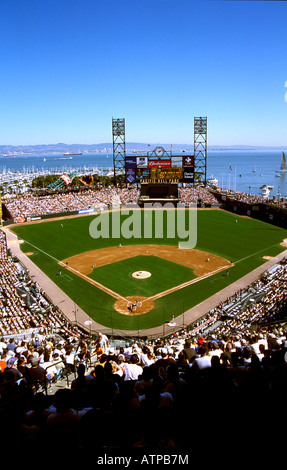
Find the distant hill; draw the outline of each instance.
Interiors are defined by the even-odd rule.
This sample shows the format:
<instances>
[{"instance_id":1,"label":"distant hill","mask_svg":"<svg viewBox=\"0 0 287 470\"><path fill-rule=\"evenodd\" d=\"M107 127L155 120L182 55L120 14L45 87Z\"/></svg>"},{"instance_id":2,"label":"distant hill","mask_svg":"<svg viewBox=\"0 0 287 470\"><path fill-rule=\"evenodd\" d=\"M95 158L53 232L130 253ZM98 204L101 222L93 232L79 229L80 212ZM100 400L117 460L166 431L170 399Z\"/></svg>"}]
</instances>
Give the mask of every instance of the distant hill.
<instances>
[{"instance_id":1,"label":"distant hill","mask_svg":"<svg viewBox=\"0 0 287 470\"><path fill-rule=\"evenodd\" d=\"M56 154L68 152L71 153L104 153L102 152L113 153L113 145L111 141L107 143L89 144L67 144L63 143L51 144L29 145L20 145L16 146L10 145L0 145L0 155L9 156L41 154ZM133 142L126 142L126 152L139 151L145 151L143 152L152 151L157 146L161 145L168 151L174 151L178 150L193 151L194 145L193 143L189 144L168 144L156 143L152 144ZM221 151L230 150L284 150L287 146L261 146L239 145L231 145L227 146L223 145L209 145L207 150L223 150Z\"/></svg>"}]
</instances>

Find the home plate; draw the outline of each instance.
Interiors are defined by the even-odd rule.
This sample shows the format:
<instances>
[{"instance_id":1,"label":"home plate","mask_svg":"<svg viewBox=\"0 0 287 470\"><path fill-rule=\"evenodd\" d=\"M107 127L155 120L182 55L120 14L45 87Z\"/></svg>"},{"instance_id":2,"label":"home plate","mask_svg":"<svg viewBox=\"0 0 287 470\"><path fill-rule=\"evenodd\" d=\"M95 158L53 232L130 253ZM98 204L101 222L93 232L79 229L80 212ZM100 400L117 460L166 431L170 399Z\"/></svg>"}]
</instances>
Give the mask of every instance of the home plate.
<instances>
[{"instance_id":1,"label":"home plate","mask_svg":"<svg viewBox=\"0 0 287 470\"><path fill-rule=\"evenodd\" d=\"M151 276L151 273L147 271L135 271L137 272L132 273L132 275L134 278L141 279L145 279Z\"/></svg>"}]
</instances>

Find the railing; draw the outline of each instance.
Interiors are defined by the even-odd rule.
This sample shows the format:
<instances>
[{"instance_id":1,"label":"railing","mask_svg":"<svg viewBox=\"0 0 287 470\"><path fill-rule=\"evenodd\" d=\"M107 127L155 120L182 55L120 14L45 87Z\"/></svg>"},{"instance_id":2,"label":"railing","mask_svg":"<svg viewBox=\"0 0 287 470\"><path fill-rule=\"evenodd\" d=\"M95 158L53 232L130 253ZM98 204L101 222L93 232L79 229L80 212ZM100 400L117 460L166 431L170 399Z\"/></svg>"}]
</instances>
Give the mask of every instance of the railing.
<instances>
[{"instance_id":1,"label":"railing","mask_svg":"<svg viewBox=\"0 0 287 470\"><path fill-rule=\"evenodd\" d=\"M31 390L35 393L40 392L44 392L48 396L49 385L50 387L52 383L56 383L60 380L65 379L67 388L70 388L70 383L69 374L75 374L76 370L71 370L69 371L66 364L62 372L61 377L57 377L56 381L54 382L47 377L47 371L51 368L58 364L63 363L63 361L59 361L52 364L47 367L48 368L42 369L46 372L43 380L34 379L24 376L8 380L4 378L2 382L0 382L0 408L6 405L5 404L27 392L27 390ZM1 377L3 378L3 372Z\"/></svg>"}]
</instances>

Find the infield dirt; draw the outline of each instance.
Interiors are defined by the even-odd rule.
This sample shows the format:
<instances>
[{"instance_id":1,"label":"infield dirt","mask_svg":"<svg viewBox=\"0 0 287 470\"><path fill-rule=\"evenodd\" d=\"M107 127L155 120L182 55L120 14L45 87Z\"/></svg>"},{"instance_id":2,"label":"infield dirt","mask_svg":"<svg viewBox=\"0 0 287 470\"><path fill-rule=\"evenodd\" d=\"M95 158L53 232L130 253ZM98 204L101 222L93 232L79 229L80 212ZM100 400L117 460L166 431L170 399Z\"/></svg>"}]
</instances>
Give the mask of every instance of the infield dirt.
<instances>
[{"instance_id":1,"label":"infield dirt","mask_svg":"<svg viewBox=\"0 0 287 470\"><path fill-rule=\"evenodd\" d=\"M68 266L80 272L81 274L88 275L93 271L94 267L99 267L140 255L145 255L149 256L153 255L179 264L193 269L196 276L200 276L224 267L231 263L227 260L221 257L202 251L194 249L186 249L175 246L163 245L128 245L124 246L119 246L100 249L82 253L61 261L64 266L67 262Z\"/></svg>"},{"instance_id":2,"label":"infield dirt","mask_svg":"<svg viewBox=\"0 0 287 470\"><path fill-rule=\"evenodd\" d=\"M207 276L212 273L225 269L233 265L231 262L219 256L203 251L192 249L181 248L177 246L163 245L128 245L124 246L120 245L115 247L103 248L87 252L62 260L61 265L76 272L81 276L85 276L86 280L96 285L117 298L116 293L99 284L87 277L92 271L98 267L103 266L140 255L144 255L149 256L153 255L164 259L193 269L195 275L199 278ZM170 290L158 294L152 298L141 298L134 296L123 298L120 294L113 307L120 313L130 315L136 315L145 313L153 309L154 305L154 299L167 294ZM127 307L136 300L142 301L141 305L133 312ZM176 286L172 290L181 288L184 286ZM195 282L192 279L190 283Z\"/></svg>"}]
</instances>

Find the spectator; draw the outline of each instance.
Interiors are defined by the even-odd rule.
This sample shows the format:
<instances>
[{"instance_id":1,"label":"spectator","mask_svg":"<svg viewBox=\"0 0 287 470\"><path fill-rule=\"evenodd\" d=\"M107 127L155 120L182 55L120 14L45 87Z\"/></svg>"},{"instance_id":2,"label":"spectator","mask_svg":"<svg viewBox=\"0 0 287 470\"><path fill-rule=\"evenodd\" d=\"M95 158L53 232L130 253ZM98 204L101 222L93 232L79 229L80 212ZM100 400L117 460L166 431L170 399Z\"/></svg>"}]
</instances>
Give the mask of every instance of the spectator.
<instances>
[{"instance_id":1,"label":"spectator","mask_svg":"<svg viewBox=\"0 0 287 470\"><path fill-rule=\"evenodd\" d=\"M191 341L190 339L186 339L184 347L181 352L181 356L185 358L188 363L192 363L196 355L195 347L194 349L191 345Z\"/></svg>"},{"instance_id":2,"label":"spectator","mask_svg":"<svg viewBox=\"0 0 287 470\"><path fill-rule=\"evenodd\" d=\"M39 383L43 383L46 377L46 372L44 368L39 365L38 361L35 357L31 357L28 362L30 366L27 371L27 375L26 377L29 383L34 384Z\"/></svg>"},{"instance_id":3,"label":"spectator","mask_svg":"<svg viewBox=\"0 0 287 470\"><path fill-rule=\"evenodd\" d=\"M79 444L79 432L80 414L73 408L72 391L64 388L56 391L55 396L55 402L56 412L49 414L47 418L46 427L45 425L47 439L51 442L61 442L61 448L65 450L78 448Z\"/></svg>"},{"instance_id":4,"label":"spectator","mask_svg":"<svg viewBox=\"0 0 287 470\"><path fill-rule=\"evenodd\" d=\"M163 368L165 371L167 367L168 366L174 364L175 364L175 359L168 354L167 348L164 347L160 349L161 356L160 358L156 360L155 365L159 368Z\"/></svg>"},{"instance_id":5,"label":"spectator","mask_svg":"<svg viewBox=\"0 0 287 470\"><path fill-rule=\"evenodd\" d=\"M211 357L208 353L208 350L206 346L202 345L198 348L198 354L195 358L191 365L191 367L200 372L206 368L212 367L211 366Z\"/></svg>"},{"instance_id":6,"label":"spectator","mask_svg":"<svg viewBox=\"0 0 287 470\"><path fill-rule=\"evenodd\" d=\"M137 354L132 354L129 361L125 362L124 373L124 380L127 381L132 380L136 381L142 373L143 371L142 367L139 363L139 359Z\"/></svg>"},{"instance_id":7,"label":"spectator","mask_svg":"<svg viewBox=\"0 0 287 470\"><path fill-rule=\"evenodd\" d=\"M108 337L100 332L98 332L98 335L96 339L96 342L98 342L100 347L101 347L104 353L107 353L109 346L109 342Z\"/></svg>"},{"instance_id":8,"label":"spectator","mask_svg":"<svg viewBox=\"0 0 287 470\"><path fill-rule=\"evenodd\" d=\"M15 357L9 357L6 362L6 367L3 372L3 376L5 381L7 381L19 379L23 378L23 376L19 370L17 369L17 365L18 359Z\"/></svg>"},{"instance_id":9,"label":"spectator","mask_svg":"<svg viewBox=\"0 0 287 470\"><path fill-rule=\"evenodd\" d=\"M93 376L89 374L87 375L85 374L86 370L86 366L82 363L81 362L78 366L77 371L77 378L72 381L71 385L71 389L74 390L76 389L81 391L84 392L86 391L91 380L95 380Z\"/></svg>"}]
</instances>

